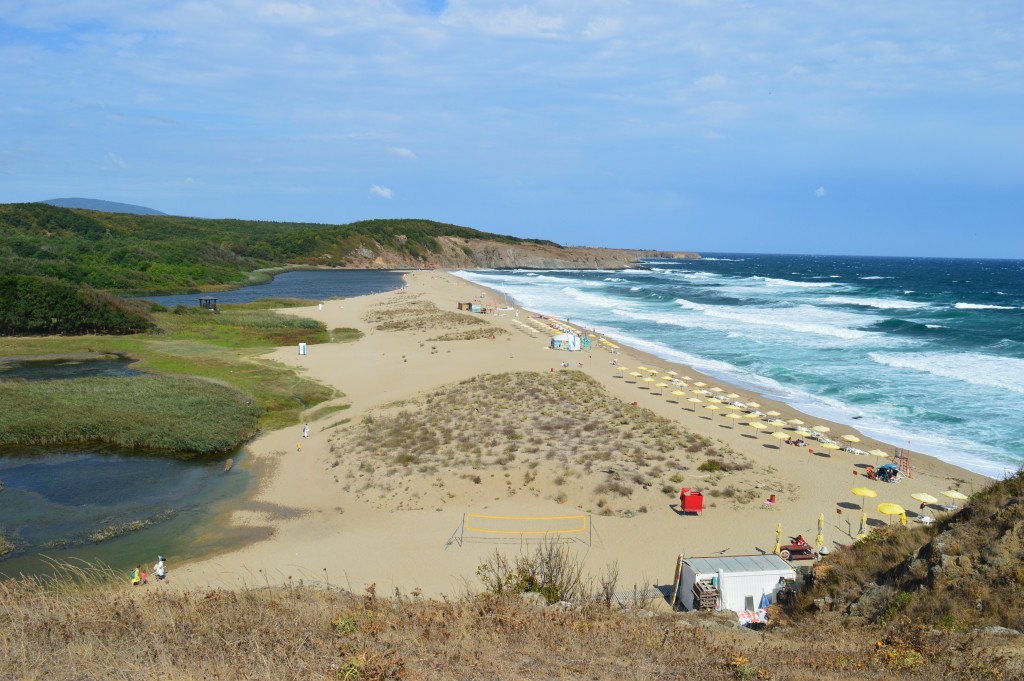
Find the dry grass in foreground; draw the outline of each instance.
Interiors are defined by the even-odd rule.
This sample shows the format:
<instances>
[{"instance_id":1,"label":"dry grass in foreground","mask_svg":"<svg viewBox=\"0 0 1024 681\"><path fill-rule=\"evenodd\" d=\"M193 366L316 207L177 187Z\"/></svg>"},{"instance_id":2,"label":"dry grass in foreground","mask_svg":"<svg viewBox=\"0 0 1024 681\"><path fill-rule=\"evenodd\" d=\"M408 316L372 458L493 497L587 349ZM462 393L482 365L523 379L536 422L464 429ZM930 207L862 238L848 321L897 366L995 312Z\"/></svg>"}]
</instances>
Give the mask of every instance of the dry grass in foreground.
<instances>
[{"instance_id":1,"label":"dry grass in foreground","mask_svg":"<svg viewBox=\"0 0 1024 681\"><path fill-rule=\"evenodd\" d=\"M425 396L376 410L331 437L334 474L346 491L385 502L398 497L404 505L431 502L435 493L439 504L455 498L452 480L470 480L481 487L469 486L480 500L528 493L606 515L629 515L646 512L651 505L664 505L678 498L680 485L701 486L723 500L746 503L762 494L753 487L767 477L741 455L709 438L692 433L646 408L633 406L610 395L599 383L580 371L566 370L552 373L520 372L479 376L429 392ZM431 489L416 488L423 480L430 481ZM715 486L725 479L731 484L721 490Z\"/></svg>"},{"instance_id":2,"label":"dry grass in foreground","mask_svg":"<svg viewBox=\"0 0 1024 681\"><path fill-rule=\"evenodd\" d=\"M955 632L932 633L915 627L849 626L834 618L763 632L737 630L718 617L611 610L599 604L586 607L544 607L521 597L480 594L438 601L395 593L381 598L371 586L363 596L328 587L301 586L178 593L163 585L132 588L108 572L92 569L51 579L0 582L0 678L64 680L120 678L292 680L549 679L785 679L795 681L830 678L857 680L903 678L1020 679L1020 662L1005 658L993 646L998 639Z\"/></svg>"}]
</instances>

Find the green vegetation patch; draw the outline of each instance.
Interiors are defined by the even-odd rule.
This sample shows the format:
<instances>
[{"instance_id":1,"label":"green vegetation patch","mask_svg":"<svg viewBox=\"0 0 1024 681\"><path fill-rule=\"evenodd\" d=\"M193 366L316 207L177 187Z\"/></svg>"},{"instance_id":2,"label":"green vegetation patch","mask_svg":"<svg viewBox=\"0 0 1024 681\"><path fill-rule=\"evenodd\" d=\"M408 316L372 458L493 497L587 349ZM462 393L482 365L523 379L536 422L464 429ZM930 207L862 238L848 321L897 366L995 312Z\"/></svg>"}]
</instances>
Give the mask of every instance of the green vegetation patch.
<instances>
[{"instance_id":1,"label":"green vegetation patch","mask_svg":"<svg viewBox=\"0 0 1024 681\"><path fill-rule=\"evenodd\" d=\"M126 300L86 286L77 286L48 277L14 275L0 277L0 335L76 335L93 333L116 334L131 334L152 330L154 325L147 309L148 305L140 301Z\"/></svg>"},{"instance_id":2,"label":"green vegetation patch","mask_svg":"<svg viewBox=\"0 0 1024 681\"><path fill-rule=\"evenodd\" d=\"M48 445L74 443L99 443L128 448L141 448L171 451L187 454L209 454L227 451L256 432L261 410L242 392L231 386L195 377L150 375L133 377L94 377L54 381L0 382L0 445Z\"/></svg>"},{"instance_id":3,"label":"green vegetation patch","mask_svg":"<svg viewBox=\"0 0 1024 681\"><path fill-rule=\"evenodd\" d=\"M198 307L177 306L171 313L156 315L161 330L178 338L200 340L218 345L235 347L250 346L279 346L296 344L300 342L315 343L327 342L329 338L325 324L311 319L277 314L270 309L235 308L231 306L224 306L218 314Z\"/></svg>"}]
</instances>

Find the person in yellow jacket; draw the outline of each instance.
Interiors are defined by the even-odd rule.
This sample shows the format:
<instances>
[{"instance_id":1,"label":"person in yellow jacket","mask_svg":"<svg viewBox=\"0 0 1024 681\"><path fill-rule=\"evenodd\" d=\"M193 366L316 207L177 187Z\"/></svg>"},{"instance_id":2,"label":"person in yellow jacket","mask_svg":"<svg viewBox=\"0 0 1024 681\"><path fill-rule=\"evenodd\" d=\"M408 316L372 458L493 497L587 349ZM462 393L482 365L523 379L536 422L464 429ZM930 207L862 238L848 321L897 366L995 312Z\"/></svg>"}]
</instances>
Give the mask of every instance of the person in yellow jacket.
<instances>
[{"instance_id":1,"label":"person in yellow jacket","mask_svg":"<svg viewBox=\"0 0 1024 681\"><path fill-rule=\"evenodd\" d=\"M142 579L141 574L141 566L140 564L130 572L130 580L132 586L137 586L141 583Z\"/></svg>"}]
</instances>

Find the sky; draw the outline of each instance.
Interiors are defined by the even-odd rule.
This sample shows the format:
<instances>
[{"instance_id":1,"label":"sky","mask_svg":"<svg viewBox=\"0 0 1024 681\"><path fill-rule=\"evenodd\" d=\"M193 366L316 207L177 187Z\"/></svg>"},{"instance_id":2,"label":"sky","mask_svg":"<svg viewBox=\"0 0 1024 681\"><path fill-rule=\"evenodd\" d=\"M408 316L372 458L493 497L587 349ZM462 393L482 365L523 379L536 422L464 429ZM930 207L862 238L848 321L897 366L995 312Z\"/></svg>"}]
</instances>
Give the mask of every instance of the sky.
<instances>
[{"instance_id":1,"label":"sky","mask_svg":"<svg viewBox=\"0 0 1024 681\"><path fill-rule=\"evenodd\" d=\"M1024 4L1019 1L873 0L732 1L524 0L0 0L0 203L78 196L136 204L177 215L329 223L391 217L423 218L564 244L693 251L1024 258Z\"/></svg>"}]
</instances>

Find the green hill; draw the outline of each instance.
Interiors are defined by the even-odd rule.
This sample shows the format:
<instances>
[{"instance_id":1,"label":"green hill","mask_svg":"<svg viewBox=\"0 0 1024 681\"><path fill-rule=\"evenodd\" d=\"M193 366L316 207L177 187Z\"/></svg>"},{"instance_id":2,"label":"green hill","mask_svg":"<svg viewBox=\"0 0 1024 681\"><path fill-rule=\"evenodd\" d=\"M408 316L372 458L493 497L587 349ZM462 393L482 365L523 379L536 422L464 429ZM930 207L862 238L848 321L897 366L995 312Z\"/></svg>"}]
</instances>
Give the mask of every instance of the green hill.
<instances>
[{"instance_id":1,"label":"green hill","mask_svg":"<svg viewBox=\"0 0 1024 681\"><path fill-rule=\"evenodd\" d=\"M441 239L513 245L538 245L553 249L561 248L551 242L510 237L426 220L406 219L373 220L341 225L327 225L108 213L57 207L41 203L0 204L0 270L5 273L48 277L122 293L149 293L174 292L247 283L247 273L263 268L298 265L372 266L376 260L382 268L393 262L404 266L427 265L452 259L450 243L442 244Z\"/></svg>"}]
</instances>

